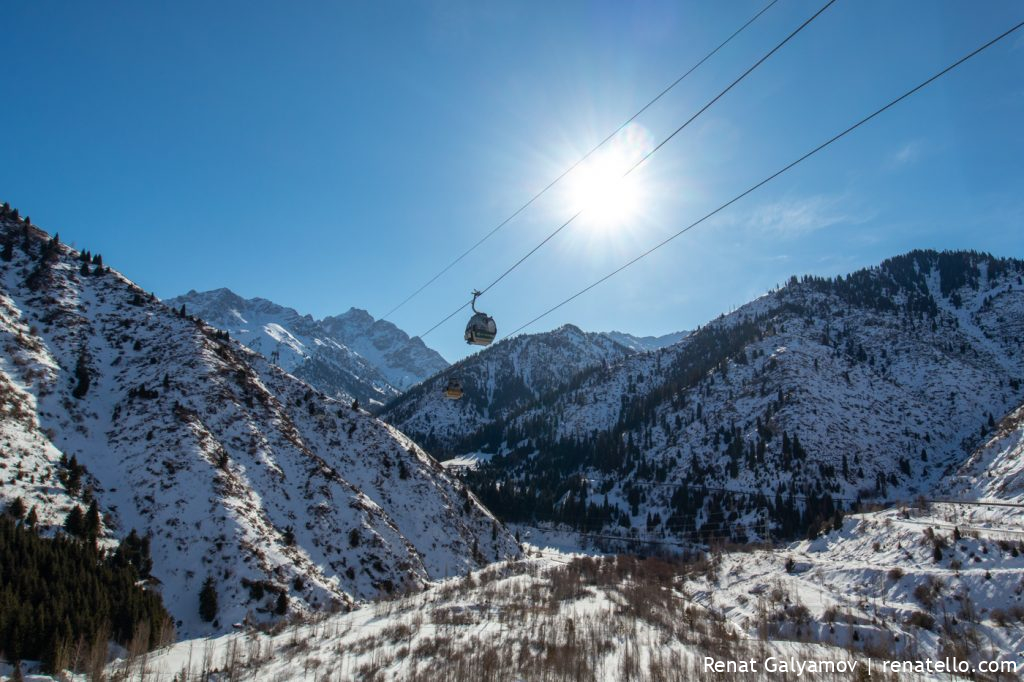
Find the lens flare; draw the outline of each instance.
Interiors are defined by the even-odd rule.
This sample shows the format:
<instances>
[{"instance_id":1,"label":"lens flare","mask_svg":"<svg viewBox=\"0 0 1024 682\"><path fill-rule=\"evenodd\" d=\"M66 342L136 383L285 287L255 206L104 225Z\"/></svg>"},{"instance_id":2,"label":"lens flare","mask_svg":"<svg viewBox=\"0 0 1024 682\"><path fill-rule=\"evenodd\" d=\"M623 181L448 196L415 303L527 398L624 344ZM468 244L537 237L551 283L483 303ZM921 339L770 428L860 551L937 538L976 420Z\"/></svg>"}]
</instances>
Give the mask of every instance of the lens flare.
<instances>
[{"instance_id":1,"label":"lens flare","mask_svg":"<svg viewBox=\"0 0 1024 682\"><path fill-rule=\"evenodd\" d=\"M566 188L567 199L573 211L585 211L581 219L588 224L608 229L619 227L642 211L648 198L641 176L641 169L630 171L652 147L652 136L640 125L630 124L612 140L576 168L567 179Z\"/></svg>"}]
</instances>

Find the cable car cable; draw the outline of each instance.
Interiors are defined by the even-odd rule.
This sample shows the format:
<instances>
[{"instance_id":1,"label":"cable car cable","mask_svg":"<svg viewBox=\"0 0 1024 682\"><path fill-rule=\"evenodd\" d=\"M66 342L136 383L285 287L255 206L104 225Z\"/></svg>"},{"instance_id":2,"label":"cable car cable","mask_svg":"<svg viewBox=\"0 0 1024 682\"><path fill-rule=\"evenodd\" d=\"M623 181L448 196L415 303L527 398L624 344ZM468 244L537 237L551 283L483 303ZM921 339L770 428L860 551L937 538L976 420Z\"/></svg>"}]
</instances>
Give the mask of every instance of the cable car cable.
<instances>
[{"instance_id":1,"label":"cable car cable","mask_svg":"<svg viewBox=\"0 0 1024 682\"><path fill-rule=\"evenodd\" d=\"M691 74L741 33L770 8L776 4L779 0L772 0L725 40L707 54L641 108L585 154L505 219L406 298L379 319L385 320L424 290L519 215L606 144Z\"/></svg>"},{"instance_id":2,"label":"cable car cable","mask_svg":"<svg viewBox=\"0 0 1024 682\"><path fill-rule=\"evenodd\" d=\"M521 326L507 336L513 336L563 306L629 267L710 218L827 147L912 95L980 53L1004 39L1024 26L1023 21L979 47L869 115L865 117L776 172L757 183L699 219L634 258Z\"/></svg>"},{"instance_id":3,"label":"cable car cable","mask_svg":"<svg viewBox=\"0 0 1024 682\"><path fill-rule=\"evenodd\" d=\"M645 154L621 175L625 178L642 165L677 135L762 64L805 28L837 0L829 0L817 12L805 21L785 38L745 71L652 149ZM577 218L587 210L585 208L578 211L571 217L528 252L486 287L480 291L480 295L484 294L503 279Z\"/></svg>"},{"instance_id":4,"label":"cable car cable","mask_svg":"<svg viewBox=\"0 0 1024 682\"><path fill-rule=\"evenodd\" d=\"M829 0L822 7L752 65L688 119L623 173L622 178L627 177L648 160L671 140L768 59L830 7L837 0ZM547 236L493 281L479 292L480 296L486 293L579 217L587 209L583 208L578 211ZM420 336L421 340L471 303L466 302Z\"/></svg>"}]
</instances>

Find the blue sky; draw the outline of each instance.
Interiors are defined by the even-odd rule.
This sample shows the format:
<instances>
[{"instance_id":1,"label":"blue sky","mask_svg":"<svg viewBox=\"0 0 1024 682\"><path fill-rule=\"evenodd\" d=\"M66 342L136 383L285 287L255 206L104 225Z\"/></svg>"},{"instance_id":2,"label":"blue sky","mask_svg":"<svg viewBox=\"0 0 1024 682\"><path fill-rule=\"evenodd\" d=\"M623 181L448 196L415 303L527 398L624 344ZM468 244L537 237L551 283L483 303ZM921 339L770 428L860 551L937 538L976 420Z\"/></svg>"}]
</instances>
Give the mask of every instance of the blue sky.
<instances>
[{"instance_id":1,"label":"blue sky","mask_svg":"<svg viewBox=\"0 0 1024 682\"><path fill-rule=\"evenodd\" d=\"M196 2L150 3L8 2L0 9L2 82L0 196L67 241L89 249L159 296L226 286L245 296L261 296L321 317L359 306L379 317L531 196L767 3L766 2ZM586 329L658 334L697 326L799 273L841 274L913 248L970 248L1024 258L1024 30L818 156L530 329L539 332L570 321ZM643 198L639 211L610 226L587 213L486 295L481 304L508 332L814 146L1024 17L1020 2L841 0L634 173ZM558 188L391 318L411 335L425 331L571 215L574 194ZM630 133L634 145L659 141L822 4L781 0L750 28L645 114ZM466 354L461 315L425 338L451 361Z\"/></svg>"}]
</instances>

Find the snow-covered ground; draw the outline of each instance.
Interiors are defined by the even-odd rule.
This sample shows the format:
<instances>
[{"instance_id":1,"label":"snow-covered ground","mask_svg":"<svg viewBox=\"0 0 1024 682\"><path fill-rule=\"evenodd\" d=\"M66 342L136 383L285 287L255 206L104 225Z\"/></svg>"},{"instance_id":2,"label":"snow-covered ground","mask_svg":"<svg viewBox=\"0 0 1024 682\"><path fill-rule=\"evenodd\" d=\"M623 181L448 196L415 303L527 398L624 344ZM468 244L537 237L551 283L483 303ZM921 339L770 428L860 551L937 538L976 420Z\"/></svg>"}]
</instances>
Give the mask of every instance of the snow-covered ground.
<instances>
[{"instance_id":1,"label":"snow-covered ground","mask_svg":"<svg viewBox=\"0 0 1024 682\"><path fill-rule=\"evenodd\" d=\"M457 680L497 679L698 680L722 679L704 669L706 656L718 661L756 661L756 672L743 679L779 679L765 666L829 661L855 667L852 672L815 674L811 666L787 679L858 680L857 668L881 671L888 661L998 661L1023 667L1024 562L1019 541L1003 539L1024 532L1024 527L1005 525L981 530L984 508L938 505L930 509L896 509L847 517L842 529L817 539L774 550L716 553L688 561L586 556L533 547L530 558L505 562L437 583L424 592L369 605L347 614L326 615L272 632L247 631L223 637L182 642L143 658L116 661L109 669L140 680L200 678L216 670L226 679ZM952 679L946 674L900 674L897 679ZM935 560L936 539L947 542L942 559ZM980 678L1017 680L1014 674ZM958 522L960 539L951 537Z\"/></svg>"}]
</instances>

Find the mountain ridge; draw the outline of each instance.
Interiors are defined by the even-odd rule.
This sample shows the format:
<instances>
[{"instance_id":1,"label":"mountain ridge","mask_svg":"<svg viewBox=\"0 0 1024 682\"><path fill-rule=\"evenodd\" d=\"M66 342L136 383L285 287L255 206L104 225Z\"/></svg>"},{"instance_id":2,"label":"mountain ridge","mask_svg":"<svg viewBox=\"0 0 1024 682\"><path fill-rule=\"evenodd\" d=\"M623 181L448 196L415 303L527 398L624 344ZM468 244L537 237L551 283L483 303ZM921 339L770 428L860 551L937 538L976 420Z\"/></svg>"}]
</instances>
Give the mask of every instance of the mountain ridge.
<instances>
[{"instance_id":1,"label":"mountain ridge","mask_svg":"<svg viewBox=\"0 0 1024 682\"><path fill-rule=\"evenodd\" d=\"M443 453L464 434L491 424L498 417L520 408L531 400L561 388L581 372L591 371L621 358L634 354L632 350L600 333L584 331L574 325L566 324L552 331L503 339L460 361L389 402L380 413L382 418L408 425L413 421L425 447ZM458 401L447 400L441 392L450 379L458 379L465 393Z\"/></svg>"},{"instance_id":2,"label":"mountain ridge","mask_svg":"<svg viewBox=\"0 0 1024 682\"><path fill-rule=\"evenodd\" d=\"M17 499L37 513L41 530L57 532L72 509L96 502L102 517L100 545L110 548L133 530L150 539L153 561L151 589L159 589L183 636L229 631L235 622L274 619L282 614L351 607L355 602L412 587L519 552L516 541L464 485L449 478L438 463L402 433L352 405L323 395L200 319L164 305L94 255L78 252L6 213L0 217L0 340L6 351L0 362L0 478L4 506ZM199 619L197 597L206 577L212 579L221 607L213 624Z\"/></svg>"}]
</instances>

